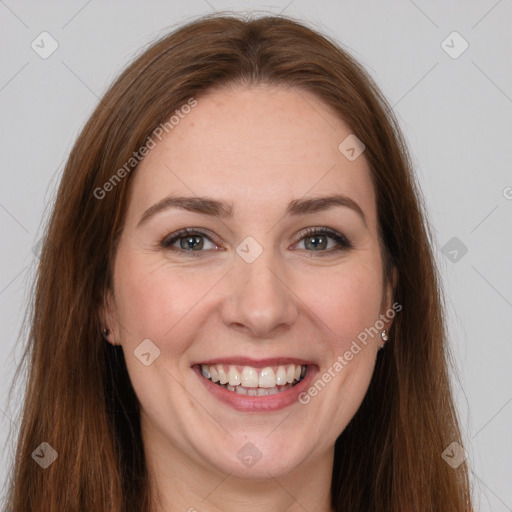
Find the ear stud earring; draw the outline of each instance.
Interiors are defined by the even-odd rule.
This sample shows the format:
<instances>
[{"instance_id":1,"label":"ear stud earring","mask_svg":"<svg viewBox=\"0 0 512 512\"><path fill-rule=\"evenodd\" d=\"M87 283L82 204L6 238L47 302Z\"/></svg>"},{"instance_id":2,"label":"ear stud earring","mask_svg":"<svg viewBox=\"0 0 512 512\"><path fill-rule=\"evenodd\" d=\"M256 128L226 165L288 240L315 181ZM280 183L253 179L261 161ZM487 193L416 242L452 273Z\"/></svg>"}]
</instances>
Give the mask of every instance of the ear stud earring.
<instances>
[{"instance_id":1,"label":"ear stud earring","mask_svg":"<svg viewBox=\"0 0 512 512\"><path fill-rule=\"evenodd\" d=\"M387 330L383 330L381 333L381 337L384 342L385 342L388 341L389 337L387 333ZM379 350L382 350L384 347L384 343L381 346L380 344Z\"/></svg>"}]
</instances>

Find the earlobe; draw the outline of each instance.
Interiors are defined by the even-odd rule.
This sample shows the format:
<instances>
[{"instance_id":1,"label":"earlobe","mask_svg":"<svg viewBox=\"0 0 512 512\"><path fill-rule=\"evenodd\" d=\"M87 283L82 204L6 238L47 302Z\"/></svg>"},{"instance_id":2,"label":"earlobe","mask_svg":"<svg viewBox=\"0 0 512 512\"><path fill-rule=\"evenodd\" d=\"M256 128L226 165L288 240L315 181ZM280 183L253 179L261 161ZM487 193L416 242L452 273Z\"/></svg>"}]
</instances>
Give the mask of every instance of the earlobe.
<instances>
[{"instance_id":1,"label":"earlobe","mask_svg":"<svg viewBox=\"0 0 512 512\"><path fill-rule=\"evenodd\" d=\"M111 331L107 328L104 328L102 331L103 338L107 341L110 342L109 338L110 332Z\"/></svg>"},{"instance_id":2,"label":"earlobe","mask_svg":"<svg viewBox=\"0 0 512 512\"><path fill-rule=\"evenodd\" d=\"M111 290L106 290L104 297L103 305L100 312L100 318L101 334L106 341L113 345L118 345L118 335L117 324L115 320L115 302Z\"/></svg>"}]
</instances>

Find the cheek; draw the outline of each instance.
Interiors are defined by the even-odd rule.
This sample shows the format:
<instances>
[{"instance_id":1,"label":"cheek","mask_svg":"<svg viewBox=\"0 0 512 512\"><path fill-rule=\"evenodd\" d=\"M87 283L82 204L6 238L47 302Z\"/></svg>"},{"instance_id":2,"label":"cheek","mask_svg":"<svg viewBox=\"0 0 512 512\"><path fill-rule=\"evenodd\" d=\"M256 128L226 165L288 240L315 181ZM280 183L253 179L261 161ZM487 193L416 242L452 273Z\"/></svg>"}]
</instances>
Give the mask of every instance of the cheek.
<instances>
[{"instance_id":1,"label":"cheek","mask_svg":"<svg viewBox=\"0 0 512 512\"><path fill-rule=\"evenodd\" d=\"M323 331L333 333L333 343L337 351L341 350L367 328L373 325L378 318L380 308L382 283L379 276L380 268L362 264L360 261L353 261L335 268L324 269L306 274L301 280L301 287L300 297L306 297L304 302L314 313Z\"/></svg>"},{"instance_id":2,"label":"cheek","mask_svg":"<svg viewBox=\"0 0 512 512\"><path fill-rule=\"evenodd\" d=\"M134 253L129 254L127 250L117 263L116 282L116 299L118 306L118 315L120 323L124 327L130 343L147 338L155 341L161 349L165 347L164 340L172 338L177 342L184 336L176 336L172 331L182 331L186 322L181 322L193 309L204 294L210 279L191 279L190 274L182 274L174 269L170 268L165 263L152 264L145 256Z\"/></svg>"}]
</instances>

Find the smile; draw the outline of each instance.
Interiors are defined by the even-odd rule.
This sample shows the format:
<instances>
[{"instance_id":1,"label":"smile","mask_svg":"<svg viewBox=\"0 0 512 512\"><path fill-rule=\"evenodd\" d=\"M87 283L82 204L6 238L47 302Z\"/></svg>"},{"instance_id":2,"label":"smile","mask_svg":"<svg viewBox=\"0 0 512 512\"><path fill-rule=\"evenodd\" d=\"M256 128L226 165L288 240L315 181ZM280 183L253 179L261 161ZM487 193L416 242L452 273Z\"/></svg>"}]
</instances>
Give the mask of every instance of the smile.
<instances>
[{"instance_id":1,"label":"smile","mask_svg":"<svg viewBox=\"0 0 512 512\"><path fill-rule=\"evenodd\" d=\"M307 365L290 364L273 366L269 366L262 368L224 364L201 364L201 373L204 378L227 390L241 395L254 396L265 396L278 394L297 385L306 376L307 370Z\"/></svg>"},{"instance_id":2,"label":"smile","mask_svg":"<svg viewBox=\"0 0 512 512\"><path fill-rule=\"evenodd\" d=\"M318 372L319 368L316 362L295 358L285 357L276 357L261 359L255 359L243 356L228 356L210 360L193 362L191 367L206 390L215 400L241 412L254 413L272 413L299 403L298 396L308 388Z\"/></svg>"}]
</instances>

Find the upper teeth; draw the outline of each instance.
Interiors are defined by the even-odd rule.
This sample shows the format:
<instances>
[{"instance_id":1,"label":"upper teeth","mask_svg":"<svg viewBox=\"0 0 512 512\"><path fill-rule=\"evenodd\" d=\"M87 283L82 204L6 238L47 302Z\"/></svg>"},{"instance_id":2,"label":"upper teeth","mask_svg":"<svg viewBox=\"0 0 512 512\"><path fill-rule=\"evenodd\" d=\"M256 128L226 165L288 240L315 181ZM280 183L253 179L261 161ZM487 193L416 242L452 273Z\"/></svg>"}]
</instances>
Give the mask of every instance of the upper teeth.
<instances>
[{"instance_id":1,"label":"upper teeth","mask_svg":"<svg viewBox=\"0 0 512 512\"><path fill-rule=\"evenodd\" d=\"M210 365L202 364L201 369L203 376L213 381L222 384L228 384L233 387L240 385L247 388L272 388L278 385L284 385L292 383L299 380L305 374L306 366L291 364L274 367L266 367L261 369L257 369L249 366L239 367L235 365L228 365L220 364Z\"/></svg>"}]
</instances>

